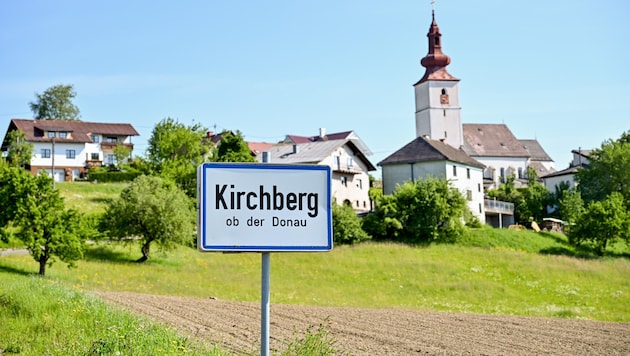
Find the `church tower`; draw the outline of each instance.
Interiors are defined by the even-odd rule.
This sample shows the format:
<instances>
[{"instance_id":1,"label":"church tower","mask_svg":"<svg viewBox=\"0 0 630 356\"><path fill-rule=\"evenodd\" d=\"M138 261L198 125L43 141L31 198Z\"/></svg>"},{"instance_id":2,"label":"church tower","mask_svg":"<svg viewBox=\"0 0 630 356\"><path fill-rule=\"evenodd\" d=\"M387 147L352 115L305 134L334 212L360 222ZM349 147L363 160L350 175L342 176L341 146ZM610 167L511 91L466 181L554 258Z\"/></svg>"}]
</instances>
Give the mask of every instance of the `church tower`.
<instances>
[{"instance_id":1,"label":"church tower","mask_svg":"<svg viewBox=\"0 0 630 356\"><path fill-rule=\"evenodd\" d=\"M446 67L450 62L450 58L442 52L440 31L435 19L434 11L432 11L432 22L427 35L428 39L428 54L420 62L425 69L424 76L414 85L416 110L415 114L416 126L416 137L425 136L435 140L441 140L455 148L460 148L463 144L463 137L461 119L461 108L459 102L458 84L459 80L447 72Z\"/></svg>"}]
</instances>

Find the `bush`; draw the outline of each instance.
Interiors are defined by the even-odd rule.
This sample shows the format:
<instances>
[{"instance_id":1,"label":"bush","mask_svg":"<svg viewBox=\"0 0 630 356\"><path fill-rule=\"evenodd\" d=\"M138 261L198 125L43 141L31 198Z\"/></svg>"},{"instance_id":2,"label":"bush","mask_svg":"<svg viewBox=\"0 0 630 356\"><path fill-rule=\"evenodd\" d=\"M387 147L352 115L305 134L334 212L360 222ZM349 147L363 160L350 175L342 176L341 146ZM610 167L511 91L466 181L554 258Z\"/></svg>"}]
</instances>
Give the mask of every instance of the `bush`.
<instances>
[{"instance_id":1,"label":"bush","mask_svg":"<svg viewBox=\"0 0 630 356\"><path fill-rule=\"evenodd\" d=\"M462 221L466 214L466 200L458 190L450 185L447 180L430 177L424 180L409 181L397 187L392 195L384 196L377 205L377 210L369 215L364 220L363 227L365 231L376 239L382 239L413 243L429 243L433 241L453 241L464 232L464 226Z\"/></svg>"},{"instance_id":2,"label":"bush","mask_svg":"<svg viewBox=\"0 0 630 356\"><path fill-rule=\"evenodd\" d=\"M361 220L350 206L334 204L332 209L333 217L333 240L335 244L352 244L361 242L372 238L361 228Z\"/></svg>"},{"instance_id":3,"label":"bush","mask_svg":"<svg viewBox=\"0 0 630 356\"><path fill-rule=\"evenodd\" d=\"M95 181L104 183L107 182L125 182L132 181L143 173L135 172L107 172L95 171L89 173L88 181Z\"/></svg>"}]
</instances>

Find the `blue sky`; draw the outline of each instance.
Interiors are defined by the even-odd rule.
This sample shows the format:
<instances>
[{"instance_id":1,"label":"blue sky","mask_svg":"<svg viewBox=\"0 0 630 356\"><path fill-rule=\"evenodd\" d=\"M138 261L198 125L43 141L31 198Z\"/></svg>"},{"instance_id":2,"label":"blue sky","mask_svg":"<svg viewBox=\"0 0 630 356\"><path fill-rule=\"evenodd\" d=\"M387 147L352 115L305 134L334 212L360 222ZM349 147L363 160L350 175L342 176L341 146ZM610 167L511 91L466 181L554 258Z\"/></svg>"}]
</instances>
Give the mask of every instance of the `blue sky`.
<instances>
[{"instance_id":1,"label":"blue sky","mask_svg":"<svg viewBox=\"0 0 630 356\"><path fill-rule=\"evenodd\" d=\"M77 95L73 102L79 107L83 121L132 123L142 135L133 139L136 154L144 154L153 126L167 116L189 125L197 121L211 130L240 130L248 141L278 142L286 134L317 135L321 126L329 132L354 130L374 153L369 159L375 164L415 138L413 85L425 73L418 61L427 53L427 33L431 19L430 0L377 0L161 1L55 1L7 0L0 3L0 136L4 134L10 118L33 118L28 103L49 87L59 84L73 84ZM604 140L615 139L630 128L630 2L622 0L503 1L436 0L435 9L444 51L452 60L447 70L459 80L463 123L505 123L519 139L536 138L561 170L569 165L572 149L599 147Z\"/></svg>"}]
</instances>

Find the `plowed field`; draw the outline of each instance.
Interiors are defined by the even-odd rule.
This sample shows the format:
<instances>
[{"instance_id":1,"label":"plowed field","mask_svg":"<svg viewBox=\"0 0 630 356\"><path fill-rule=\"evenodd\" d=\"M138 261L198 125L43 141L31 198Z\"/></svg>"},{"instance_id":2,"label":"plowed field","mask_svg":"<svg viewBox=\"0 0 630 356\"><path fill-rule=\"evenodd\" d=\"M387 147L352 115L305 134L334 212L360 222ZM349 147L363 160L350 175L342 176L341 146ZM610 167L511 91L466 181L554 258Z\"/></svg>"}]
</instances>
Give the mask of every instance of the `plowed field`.
<instances>
[{"instance_id":1,"label":"plowed field","mask_svg":"<svg viewBox=\"0 0 630 356\"><path fill-rule=\"evenodd\" d=\"M320 324L326 324L331 338L335 340L335 349L350 355L538 355L630 355L630 323L619 323L582 320L417 311L402 309L381 309L318 307L276 304L272 303L270 309L270 348L272 352L285 349L287 342L304 335L310 326L314 333ZM239 354L250 354L260 349L260 332L261 328L260 303L236 302L224 300L122 293L97 292L103 299L123 306L133 312L144 314L156 320L174 326L184 335L205 340L220 345L221 349Z\"/></svg>"}]
</instances>

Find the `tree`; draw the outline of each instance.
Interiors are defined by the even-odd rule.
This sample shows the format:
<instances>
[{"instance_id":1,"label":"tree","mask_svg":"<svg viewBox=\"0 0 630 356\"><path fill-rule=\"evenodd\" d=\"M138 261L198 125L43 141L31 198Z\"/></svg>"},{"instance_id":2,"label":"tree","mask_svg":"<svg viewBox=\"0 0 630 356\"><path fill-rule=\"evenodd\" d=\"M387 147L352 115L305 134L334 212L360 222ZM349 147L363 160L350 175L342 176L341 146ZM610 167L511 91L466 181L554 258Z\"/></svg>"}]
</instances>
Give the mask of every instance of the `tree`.
<instances>
[{"instance_id":1,"label":"tree","mask_svg":"<svg viewBox=\"0 0 630 356\"><path fill-rule=\"evenodd\" d=\"M196 192L196 170L199 165L205 162L212 146L211 141L205 139L206 129L199 124L187 126L170 117L162 120L155 126L148 142L148 159L153 171L161 176L174 181L190 196L194 196Z\"/></svg>"},{"instance_id":2,"label":"tree","mask_svg":"<svg viewBox=\"0 0 630 356\"><path fill-rule=\"evenodd\" d=\"M145 262L150 256L150 248L153 241L164 250L169 250L175 247L178 243L182 243L194 236L195 220L195 214L192 200L172 182L155 176L140 176L121 192L120 197L111 202L101 219L101 227L110 238L123 241L134 241L134 237L140 238L142 245L141 249L142 255L136 262Z\"/></svg>"},{"instance_id":3,"label":"tree","mask_svg":"<svg viewBox=\"0 0 630 356\"><path fill-rule=\"evenodd\" d=\"M580 168L575 175L578 182L578 189L581 193L583 198L586 203L603 200L613 192L617 192L621 194L625 202L627 208L630 208L630 131L622 134L618 140L609 140L604 142L599 149L592 151L589 158L590 162L588 166Z\"/></svg>"},{"instance_id":4,"label":"tree","mask_svg":"<svg viewBox=\"0 0 630 356\"><path fill-rule=\"evenodd\" d=\"M72 99L76 96L72 85L57 85L47 89L43 94L36 94L36 101L29 103L31 111L33 112L35 119L47 119L70 120L79 120L80 114L78 107L72 103Z\"/></svg>"},{"instance_id":5,"label":"tree","mask_svg":"<svg viewBox=\"0 0 630 356\"><path fill-rule=\"evenodd\" d=\"M519 214L522 218L526 218L527 220L540 221L547 215L547 206L552 203L552 196L545 186L538 181L537 173L532 167L528 167L528 179L527 187L519 189L523 200L520 209Z\"/></svg>"},{"instance_id":6,"label":"tree","mask_svg":"<svg viewBox=\"0 0 630 356\"><path fill-rule=\"evenodd\" d=\"M464 232L463 218L467 208L466 201L462 194L447 181L443 179L429 177L423 180L409 181L397 187L392 195L383 196L377 204L377 209L363 220L363 229L375 238L387 239L415 243L426 243L441 240L454 240Z\"/></svg>"},{"instance_id":7,"label":"tree","mask_svg":"<svg viewBox=\"0 0 630 356\"><path fill-rule=\"evenodd\" d=\"M580 218L584 212L584 202L581 197L580 193L576 191L570 191L566 190L562 193L558 203L558 211L560 218L569 224L564 228L565 232L570 233L572 228L579 222Z\"/></svg>"},{"instance_id":8,"label":"tree","mask_svg":"<svg viewBox=\"0 0 630 356\"><path fill-rule=\"evenodd\" d=\"M125 162L130 158L131 150L130 148L125 146L121 144L117 144L114 148L113 153L118 166Z\"/></svg>"},{"instance_id":9,"label":"tree","mask_svg":"<svg viewBox=\"0 0 630 356\"><path fill-rule=\"evenodd\" d=\"M333 204L332 210L333 224L333 240L335 244L352 244L361 242L370 239L370 236L361 228L361 221L354 211L352 207L348 206L341 206L337 204Z\"/></svg>"},{"instance_id":10,"label":"tree","mask_svg":"<svg viewBox=\"0 0 630 356\"><path fill-rule=\"evenodd\" d=\"M217 146L218 146L213 153L212 161L217 162L256 162L256 159L252 156L251 152L240 131L234 133L230 131L223 131L221 134L221 139Z\"/></svg>"},{"instance_id":11,"label":"tree","mask_svg":"<svg viewBox=\"0 0 630 356\"><path fill-rule=\"evenodd\" d=\"M16 235L25 245L34 259L39 263L39 274L45 277L46 267L54 262L55 258L67 263L69 267L74 267L74 262L82 258L85 247L85 240L89 233L82 223L82 215L75 210L66 210L62 199L57 190L52 187L52 179L45 175L33 176L29 172L13 167L0 167L0 200L3 208L0 212L0 228L10 224L17 229Z\"/></svg>"},{"instance_id":12,"label":"tree","mask_svg":"<svg viewBox=\"0 0 630 356\"><path fill-rule=\"evenodd\" d=\"M8 132L7 137L9 144L8 143L7 155L6 159L9 165L17 167L23 167L30 164L33 152L34 144L27 142L23 132L19 130L12 130Z\"/></svg>"},{"instance_id":13,"label":"tree","mask_svg":"<svg viewBox=\"0 0 630 356\"><path fill-rule=\"evenodd\" d=\"M579 217L578 221L575 226L570 229L569 234L569 240L576 246L587 243L594 247L597 253L602 254L608 244L620 239L630 242L630 214L626 208L623 200L623 196L618 192L614 192L602 201L594 201L589 203L585 211Z\"/></svg>"}]
</instances>

